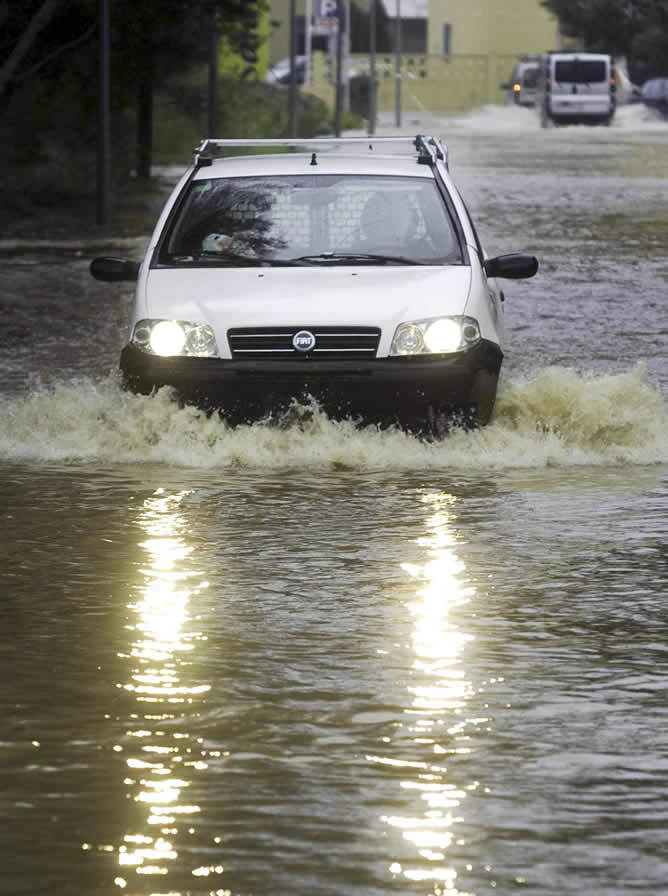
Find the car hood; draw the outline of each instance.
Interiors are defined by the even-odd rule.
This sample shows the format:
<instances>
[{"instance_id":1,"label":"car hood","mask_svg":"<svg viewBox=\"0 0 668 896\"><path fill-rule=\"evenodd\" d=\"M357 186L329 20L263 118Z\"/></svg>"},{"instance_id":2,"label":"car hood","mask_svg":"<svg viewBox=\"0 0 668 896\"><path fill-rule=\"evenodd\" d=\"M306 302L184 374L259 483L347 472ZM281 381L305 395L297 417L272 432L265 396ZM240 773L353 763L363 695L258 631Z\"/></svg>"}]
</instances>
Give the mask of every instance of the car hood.
<instances>
[{"instance_id":1,"label":"car hood","mask_svg":"<svg viewBox=\"0 0 668 896\"><path fill-rule=\"evenodd\" d=\"M343 325L381 327L379 354L386 354L396 326L403 321L464 313L471 284L471 268L461 266L423 266L345 267L214 269L152 269L146 278L144 300L138 302L135 319L145 317L205 322L213 327L221 352L226 352L227 330L232 327Z\"/></svg>"}]
</instances>

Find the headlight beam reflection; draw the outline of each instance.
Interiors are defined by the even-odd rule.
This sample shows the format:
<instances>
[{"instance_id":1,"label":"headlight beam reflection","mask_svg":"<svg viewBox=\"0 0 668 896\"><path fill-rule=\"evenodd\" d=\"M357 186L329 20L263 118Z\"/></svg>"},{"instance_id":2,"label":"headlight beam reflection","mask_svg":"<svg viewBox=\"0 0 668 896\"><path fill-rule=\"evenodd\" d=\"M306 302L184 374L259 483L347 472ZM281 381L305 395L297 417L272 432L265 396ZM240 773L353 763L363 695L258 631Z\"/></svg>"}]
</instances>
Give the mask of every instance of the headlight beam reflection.
<instances>
[{"instance_id":1,"label":"headlight beam reflection","mask_svg":"<svg viewBox=\"0 0 668 896\"><path fill-rule=\"evenodd\" d=\"M147 562L139 571L144 580L138 587L138 599L127 607L131 614L127 628L130 641L126 652L118 655L129 664L129 679L118 686L134 697L136 703L124 744L118 747L126 757L128 798L144 813L143 828L128 831L118 849L118 865L139 875L165 878L179 854L173 837L179 834L179 824L188 824L199 812L199 806L191 804L185 797L193 775L206 766L193 751L193 739L188 731L188 720L192 706L211 686L191 679L192 654L201 635L194 628L189 606L193 596L206 587L200 572L192 567L192 547L188 545L184 535L186 527L180 506L187 491L171 495L159 488L144 504L137 521L144 537L139 543Z\"/></svg>"},{"instance_id":2,"label":"headlight beam reflection","mask_svg":"<svg viewBox=\"0 0 668 896\"><path fill-rule=\"evenodd\" d=\"M414 684L409 687L410 705L405 711L410 721L405 729L411 734L412 756L403 758L367 756L368 761L401 769L407 773L398 781L403 797L397 797L397 804L407 805L414 793L425 808L420 813L384 815L382 821L400 831L402 838L414 847L415 860L393 862L389 872L412 881L432 881L437 892L465 896L456 886L456 871L448 863L448 853L455 841L454 826L462 821L460 813L467 790L448 780L448 768L443 762L444 757L453 753L450 730L459 721L474 691L462 665L462 652L472 638L453 621L453 611L470 601L473 591L462 583L465 567L458 555L452 506L457 500L450 494L430 493L421 498L430 511L424 524L427 534L416 542L426 551L424 564L402 564L402 569L417 583L416 599L406 604L413 617Z\"/></svg>"}]
</instances>

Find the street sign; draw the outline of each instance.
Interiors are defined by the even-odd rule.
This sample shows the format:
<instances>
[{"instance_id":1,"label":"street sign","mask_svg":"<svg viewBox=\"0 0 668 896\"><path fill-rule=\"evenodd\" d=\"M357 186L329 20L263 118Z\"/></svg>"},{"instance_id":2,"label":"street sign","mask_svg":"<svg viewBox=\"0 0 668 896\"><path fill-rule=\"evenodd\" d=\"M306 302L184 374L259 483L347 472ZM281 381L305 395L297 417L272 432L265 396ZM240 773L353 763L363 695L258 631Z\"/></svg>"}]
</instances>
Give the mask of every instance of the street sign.
<instances>
[{"instance_id":1,"label":"street sign","mask_svg":"<svg viewBox=\"0 0 668 896\"><path fill-rule=\"evenodd\" d=\"M338 27L339 15L339 8L341 0L316 0L316 10L315 23L318 28L329 30L334 30Z\"/></svg>"}]
</instances>

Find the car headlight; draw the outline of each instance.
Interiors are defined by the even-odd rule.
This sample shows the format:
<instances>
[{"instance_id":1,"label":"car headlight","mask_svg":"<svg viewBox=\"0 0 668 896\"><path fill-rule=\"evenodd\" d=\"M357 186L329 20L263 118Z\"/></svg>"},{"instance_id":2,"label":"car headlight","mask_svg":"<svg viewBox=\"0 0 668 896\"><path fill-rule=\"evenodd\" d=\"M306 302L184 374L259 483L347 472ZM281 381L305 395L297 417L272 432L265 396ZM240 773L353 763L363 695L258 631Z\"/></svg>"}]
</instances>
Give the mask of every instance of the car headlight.
<instances>
[{"instance_id":1,"label":"car headlight","mask_svg":"<svg viewBox=\"0 0 668 896\"><path fill-rule=\"evenodd\" d=\"M162 356L184 356L211 357L218 356L218 350L214 333L211 327L206 324L169 320L145 320L136 322L131 340L137 347L146 352Z\"/></svg>"},{"instance_id":2,"label":"car headlight","mask_svg":"<svg viewBox=\"0 0 668 896\"><path fill-rule=\"evenodd\" d=\"M401 323L396 329L390 350L390 356L400 356L430 354L448 354L464 350L476 344L481 338L478 322L474 318L463 316L453 316L428 319Z\"/></svg>"}]
</instances>

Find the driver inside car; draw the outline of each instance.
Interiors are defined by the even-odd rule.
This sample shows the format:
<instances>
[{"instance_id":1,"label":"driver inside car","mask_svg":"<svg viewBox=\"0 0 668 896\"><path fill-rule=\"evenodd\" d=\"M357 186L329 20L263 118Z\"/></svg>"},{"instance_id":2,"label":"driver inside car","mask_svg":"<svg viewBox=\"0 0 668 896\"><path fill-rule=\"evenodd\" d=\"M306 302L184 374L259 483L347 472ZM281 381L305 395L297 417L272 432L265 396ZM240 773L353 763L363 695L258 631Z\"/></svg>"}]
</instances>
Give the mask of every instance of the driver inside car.
<instances>
[{"instance_id":1,"label":"driver inside car","mask_svg":"<svg viewBox=\"0 0 668 896\"><path fill-rule=\"evenodd\" d=\"M221 253L228 252L237 254L244 257L253 258L257 257L255 250L251 247L236 239L226 234L220 233L210 233L203 238L201 248L202 252Z\"/></svg>"},{"instance_id":2,"label":"driver inside car","mask_svg":"<svg viewBox=\"0 0 668 896\"><path fill-rule=\"evenodd\" d=\"M408 195L384 191L373 194L367 201L360 218L359 250L366 252L418 258L430 252L431 247L428 241L418 233L419 214Z\"/></svg>"}]
</instances>

